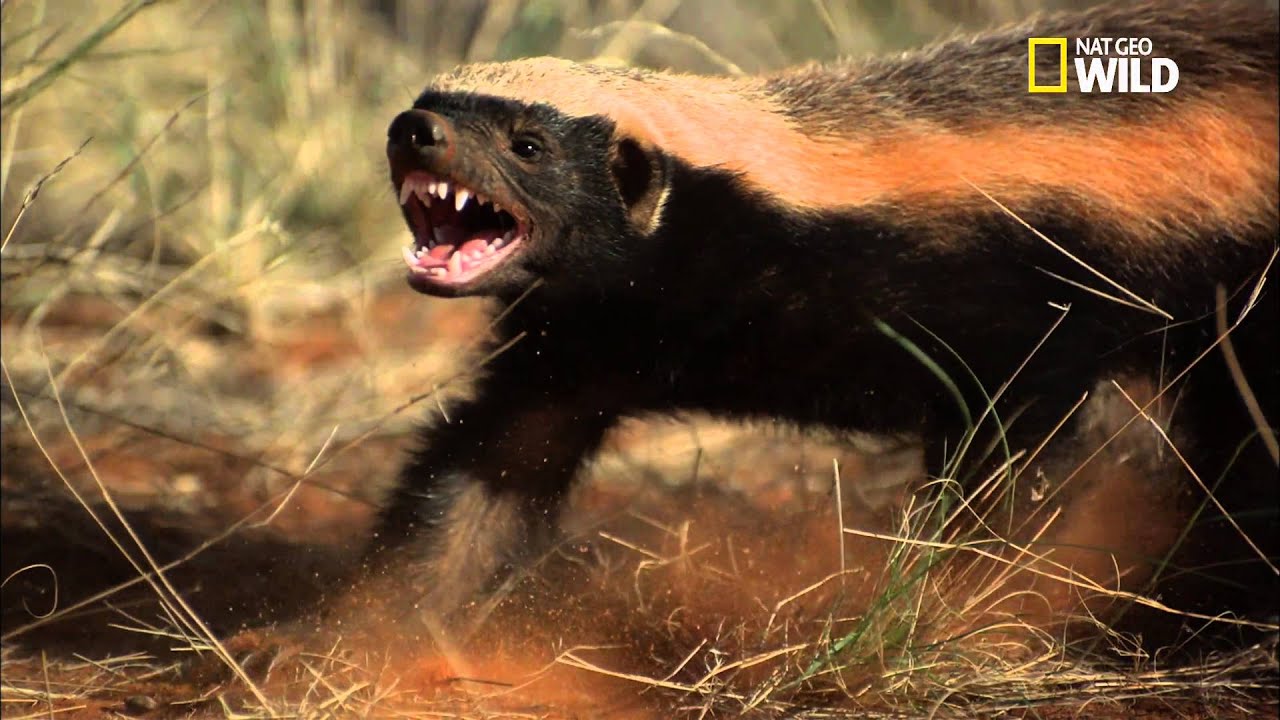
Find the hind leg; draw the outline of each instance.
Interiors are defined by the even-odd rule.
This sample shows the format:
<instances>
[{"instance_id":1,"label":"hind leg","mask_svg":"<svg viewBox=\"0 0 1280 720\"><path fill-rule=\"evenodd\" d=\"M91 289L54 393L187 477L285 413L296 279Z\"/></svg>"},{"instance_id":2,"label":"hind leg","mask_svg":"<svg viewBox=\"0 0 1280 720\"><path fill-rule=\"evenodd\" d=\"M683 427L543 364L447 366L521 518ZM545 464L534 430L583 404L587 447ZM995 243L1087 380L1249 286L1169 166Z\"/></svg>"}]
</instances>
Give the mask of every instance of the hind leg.
<instances>
[{"instance_id":1,"label":"hind leg","mask_svg":"<svg viewBox=\"0 0 1280 720\"><path fill-rule=\"evenodd\" d=\"M1142 629L1152 621L1151 613L1131 613L1127 607L1130 594L1147 594L1195 508L1187 474L1170 449L1169 441L1181 445L1182 432L1170 422L1171 404L1153 403L1142 413L1160 389L1154 378L1130 375L1099 381L1079 405L1060 397L1057 404L1042 400L1008 424L1007 439L1012 461L1002 452L994 453L970 478L968 498L972 512L959 534L945 539L987 548L988 554L957 555L955 581L967 599L961 617L971 630L1013 621L1057 633L1065 627L1096 635L1095 618L1109 622L1124 617L1131 627Z\"/></svg>"}]
</instances>

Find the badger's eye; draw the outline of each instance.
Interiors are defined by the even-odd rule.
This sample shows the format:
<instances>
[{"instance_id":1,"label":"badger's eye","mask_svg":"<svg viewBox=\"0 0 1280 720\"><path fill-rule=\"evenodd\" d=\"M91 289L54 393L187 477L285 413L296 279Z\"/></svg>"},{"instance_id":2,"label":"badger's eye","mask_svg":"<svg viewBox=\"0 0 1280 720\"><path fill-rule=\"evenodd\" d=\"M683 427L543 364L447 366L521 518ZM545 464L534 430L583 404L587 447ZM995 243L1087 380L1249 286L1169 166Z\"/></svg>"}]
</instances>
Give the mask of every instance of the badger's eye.
<instances>
[{"instance_id":1,"label":"badger's eye","mask_svg":"<svg viewBox=\"0 0 1280 720\"><path fill-rule=\"evenodd\" d=\"M513 139L511 146L512 152L522 159L529 160L535 160L542 154L543 149L540 143L534 138L527 136L520 136Z\"/></svg>"}]
</instances>

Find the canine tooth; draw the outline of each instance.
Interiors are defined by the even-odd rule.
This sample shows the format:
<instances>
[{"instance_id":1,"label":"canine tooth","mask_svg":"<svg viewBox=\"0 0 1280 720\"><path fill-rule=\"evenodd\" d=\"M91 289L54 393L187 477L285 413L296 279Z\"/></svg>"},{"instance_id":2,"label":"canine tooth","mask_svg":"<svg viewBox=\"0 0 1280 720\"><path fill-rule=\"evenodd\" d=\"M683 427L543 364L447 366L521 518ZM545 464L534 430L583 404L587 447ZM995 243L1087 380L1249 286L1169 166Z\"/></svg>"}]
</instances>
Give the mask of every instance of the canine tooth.
<instances>
[{"instance_id":1,"label":"canine tooth","mask_svg":"<svg viewBox=\"0 0 1280 720\"><path fill-rule=\"evenodd\" d=\"M439 181L436 186L436 195L442 199L446 198L449 192L449 188L448 183L444 181Z\"/></svg>"},{"instance_id":2,"label":"canine tooth","mask_svg":"<svg viewBox=\"0 0 1280 720\"><path fill-rule=\"evenodd\" d=\"M416 267L418 263L416 255L412 248L406 246L401 248L405 263L411 267Z\"/></svg>"},{"instance_id":3,"label":"canine tooth","mask_svg":"<svg viewBox=\"0 0 1280 720\"><path fill-rule=\"evenodd\" d=\"M402 183L399 193L399 202L402 206L406 204L408 199L414 192L414 184L412 180L407 177Z\"/></svg>"},{"instance_id":4,"label":"canine tooth","mask_svg":"<svg viewBox=\"0 0 1280 720\"><path fill-rule=\"evenodd\" d=\"M454 252L450 257L448 263L448 270L450 274L457 274L461 272L462 268L462 257L460 252Z\"/></svg>"},{"instance_id":5,"label":"canine tooth","mask_svg":"<svg viewBox=\"0 0 1280 720\"><path fill-rule=\"evenodd\" d=\"M463 188L456 189L455 198L455 209L460 212L462 211L470 196L469 192Z\"/></svg>"}]
</instances>

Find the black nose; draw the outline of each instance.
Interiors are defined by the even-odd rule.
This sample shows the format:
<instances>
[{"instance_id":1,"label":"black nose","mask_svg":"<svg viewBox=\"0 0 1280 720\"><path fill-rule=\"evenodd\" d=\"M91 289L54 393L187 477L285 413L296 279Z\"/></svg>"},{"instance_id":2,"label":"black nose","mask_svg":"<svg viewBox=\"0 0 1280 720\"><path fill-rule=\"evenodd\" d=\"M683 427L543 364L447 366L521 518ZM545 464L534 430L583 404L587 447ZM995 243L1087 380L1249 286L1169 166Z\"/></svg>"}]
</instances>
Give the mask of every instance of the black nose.
<instances>
[{"instance_id":1,"label":"black nose","mask_svg":"<svg viewBox=\"0 0 1280 720\"><path fill-rule=\"evenodd\" d=\"M446 119L434 113L418 109L414 109L402 113L393 120L388 130L388 140L389 146L404 150L414 150L421 152L431 149L442 151L451 144L452 128Z\"/></svg>"}]
</instances>

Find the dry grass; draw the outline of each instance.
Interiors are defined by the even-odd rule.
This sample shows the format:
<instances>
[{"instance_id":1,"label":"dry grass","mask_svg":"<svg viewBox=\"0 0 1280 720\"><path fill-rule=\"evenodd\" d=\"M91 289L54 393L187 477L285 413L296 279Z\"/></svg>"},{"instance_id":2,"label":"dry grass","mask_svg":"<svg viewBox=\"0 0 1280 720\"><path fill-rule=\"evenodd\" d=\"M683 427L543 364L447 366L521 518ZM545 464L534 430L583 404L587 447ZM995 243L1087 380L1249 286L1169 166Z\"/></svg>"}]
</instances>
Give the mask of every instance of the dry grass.
<instances>
[{"instance_id":1,"label":"dry grass","mask_svg":"<svg viewBox=\"0 0 1280 720\"><path fill-rule=\"evenodd\" d=\"M710 72L753 72L805 58L896 49L969 25L1023 16L1029 4L1006 0L965 3L753 3L608 0L405 3L308 2L90 2L11 0L4 2L1 159L5 523L68 537L81 556L123 560L127 579L75 593L78 576L96 577L93 563L22 566L5 580L5 605L29 608L21 623L5 613L2 700L5 717L97 717L104 713L230 717L571 717L598 713L656 718L676 708L693 716L918 717L1028 712L1044 717L1141 713L1244 717L1277 702L1275 625L1251 623L1271 640L1176 667L1088 615L1089 608L1121 601L1176 614L1162 602L1065 565L1044 549L1070 508L1013 532L992 527L981 507L999 507L1004 478L994 476L963 493L950 481L905 493L915 469L893 452L857 453L846 444L696 421L625 429L591 472L600 494L585 497L577 538L608 561L587 573L596 595L548 614L510 606L497 619L532 623L520 643L505 634L486 638L495 655L444 662L424 650L391 650L394 622L326 634L276 656L268 647L300 638L231 636L244 616L213 618L208 585L246 583L216 598L283 593L302 576L287 556L259 579L218 552L234 542L272 538L325 545L347 558L394 466L408 421L464 391L484 329L480 302L431 303L403 297L397 252L402 233L383 175L382 132L430 71L459 61L548 53ZM107 648L35 642L55 621L122 630ZM1063 607L1043 585L1063 586L1091 640L1027 618L1026 607ZM155 516L191 532L178 547L158 546ZM709 480L736 490L687 503L676 486L702 486ZM203 657L223 674L191 675L192 655ZM55 588L66 597L27 597L30 587ZM1158 418L1135 411L1136 423L1161 427ZM1196 626L1233 620L1185 615Z\"/></svg>"}]
</instances>

